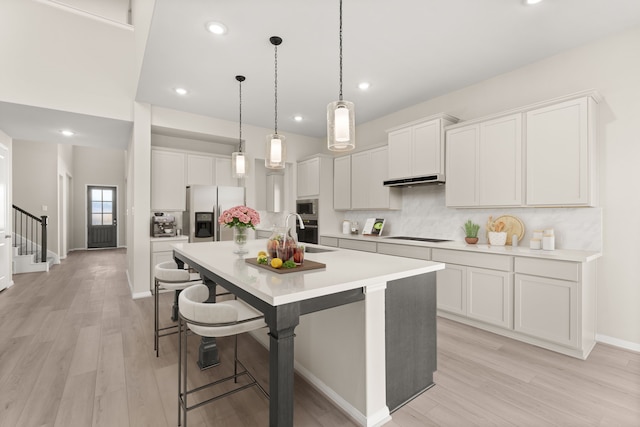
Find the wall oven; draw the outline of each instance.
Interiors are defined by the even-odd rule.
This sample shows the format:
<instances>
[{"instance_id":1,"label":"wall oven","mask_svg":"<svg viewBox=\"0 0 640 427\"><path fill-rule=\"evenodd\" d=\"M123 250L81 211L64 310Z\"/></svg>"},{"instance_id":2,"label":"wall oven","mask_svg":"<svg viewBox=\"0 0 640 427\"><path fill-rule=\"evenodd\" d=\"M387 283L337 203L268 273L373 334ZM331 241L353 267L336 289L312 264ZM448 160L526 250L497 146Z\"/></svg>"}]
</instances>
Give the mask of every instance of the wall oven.
<instances>
[{"instance_id":1,"label":"wall oven","mask_svg":"<svg viewBox=\"0 0 640 427\"><path fill-rule=\"evenodd\" d=\"M296 222L296 231L299 242L307 243L318 244L318 199L302 199L296 201L296 211L301 217L305 227L304 229L300 229L298 222Z\"/></svg>"}]
</instances>

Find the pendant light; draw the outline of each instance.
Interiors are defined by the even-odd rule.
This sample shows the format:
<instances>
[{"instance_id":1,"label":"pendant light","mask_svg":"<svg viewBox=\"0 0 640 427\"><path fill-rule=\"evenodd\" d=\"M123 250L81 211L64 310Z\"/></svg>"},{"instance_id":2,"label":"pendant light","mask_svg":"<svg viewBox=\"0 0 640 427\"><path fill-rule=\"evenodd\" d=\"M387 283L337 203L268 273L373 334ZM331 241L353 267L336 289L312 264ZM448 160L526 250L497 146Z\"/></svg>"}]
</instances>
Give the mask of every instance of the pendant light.
<instances>
[{"instance_id":1,"label":"pendant light","mask_svg":"<svg viewBox=\"0 0 640 427\"><path fill-rule=\"evenodd\" d=\"M328 104L327 111L327 137L328 149L332 151L348 151L355 148L355 118L354 103L343 100L342 82L343 78L342 64L343 60L342 48L343 44L342 27L342 0L339 3L340 12L339 27L339 60L340 68L339 79L339 100Z\"/></svg>"},{"instance_id":2,"label":"pendant light","mask_svg":"<svg viewBox=\"0 0 640 427\"><path fill-rule=\"evenodd\" d=\"M238 75L234 78L239 82L239 147L238 151L232 153L232 178L244 178L248 172L247 169L248 164L246 156L243 151L242 130L242 82L245 81L245 76Z\"/></svg>"},{"instance_id":3,"label":"pendant light","mask_svg":"<svg viewBox=\"0 0 640 427\"><path fill-rule=\"evenodd\" d=\"M275 124L274 129L274 134L267 135L266 140L266 148L265 167L272 169L285 169L286 151L285 136L278 134L277 125L277 102L278 98L277 93L277 85L278 81L277 68L277 47L282 43L282 39L277 36L272 36L269 40L274 47L275 80L275 96L274 111L275 109L274 120Z\"/></svg>"}]
</instances>

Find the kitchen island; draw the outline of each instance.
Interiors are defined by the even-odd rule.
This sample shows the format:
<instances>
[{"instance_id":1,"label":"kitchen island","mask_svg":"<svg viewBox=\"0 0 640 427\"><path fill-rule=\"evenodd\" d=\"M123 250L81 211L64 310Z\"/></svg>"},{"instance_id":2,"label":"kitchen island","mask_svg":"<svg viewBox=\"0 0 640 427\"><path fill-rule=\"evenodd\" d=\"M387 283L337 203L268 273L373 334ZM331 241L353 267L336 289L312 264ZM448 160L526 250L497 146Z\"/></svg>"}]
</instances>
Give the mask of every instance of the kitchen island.
<instances>
[{"instance_id":1,"label":"kitchen island","mask_svg":"<svg viewBox=\"0 0 640 427\"><path fill-rule=\"evenodd\" d=\"M442 263L310 245L307 259L326 264L325 268L303 272L279 273L248 264L243 257L233 253L233 242L207 242L175 245L174 254L176 260L185 263L199 271L209 285L217 283L264 313L269 330L270 400L270 426L293 426L293 374L295 365L304 376L317 379L316 385L360 423L367 426L381 425L390 419L387 394L396 392L396 383L389 389L387 382L389 368L394 374L391 380L411 377L406 373L407 366L389 366L387 354L401 353L406 360L408 351L435 353L435 272L445 268ZM432 318L419 324L394 322L385 308L401 313L420 306L423 300L422 318ZM432 329L433 337L419 346L413 346L407 341L397 341L398 336L415 330L424 332L425 328ZM266 244L259 240L247 243L248 258L253 258ZM305 330L297 331L296 346L300 345L300 352L294 352L294 332L302 319ZM387 334L388 326L400 331ZM397 348L387 348L389 342L397 343ZM433 288L432 294L422 292L428 287ZM314 351L315 346L322 348L323 354ZM390 307L386 307L387 294L391 303ZM424 355L413 354L417 361ZM404 396L406 401L414 396Z\"/></svg>"}]
</instances>

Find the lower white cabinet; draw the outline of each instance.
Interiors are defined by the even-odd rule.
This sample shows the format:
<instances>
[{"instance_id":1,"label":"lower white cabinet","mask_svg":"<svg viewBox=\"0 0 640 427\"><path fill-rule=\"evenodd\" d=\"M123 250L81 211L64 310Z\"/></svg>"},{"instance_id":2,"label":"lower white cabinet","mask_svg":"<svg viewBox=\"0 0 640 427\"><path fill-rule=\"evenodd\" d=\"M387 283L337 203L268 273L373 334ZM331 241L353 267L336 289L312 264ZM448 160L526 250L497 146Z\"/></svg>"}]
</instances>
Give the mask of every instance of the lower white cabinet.
<instances>
[{"instance_id":1,"label":"lower white cabinet","mask_svg":"<svg viewBox=\"0 0 640 427\"><path fill-rule=\"evenodd\" d=\"M180 236L178 237L173 237L152 239L151 244L151 279L150 290L153 291L154 285L154 267L160 263L173 260L173 250L172 245L179 243L188 243L188 236Z\"/></svg>"},{"instance_id":2,"label":"lower white cabinet","mask_svg":"<svg viewBox=\"0 0 640 427\"><path fill-rule=\"evenodd\" d=\"M515 302L517 306L514 330L520 332L565 346L576 347L578 343L578 283L570 281L519 274L515 275Z\"/></svg>"},{"instance_id":3,"label":"lower white cabinet","mask_svg":"<svg viewBox=\"0 0 640 427\"><path fill-rule=\"evenodd\" d=\"M467 317L506 328L512 328L513 322L513 274L509 272L505 272L471 267L467 267Z\"/></svg>"},{"instance_id":4,"label":"lower white cabinet","mask_svg":"<svg viewBox=\"0 0 640 427\"><path fill-rule=\"evenodd\" d=\"M467 281L466 277L467 273L467 268L463 266L452 264L447 264L445 269L437 271L437 309L444 310L453 313L466 316L467 310Z\"/></svg>"},{"instance_id":5,"label":"lower white cabinet","mask_svg":"<svg viewBox=\"0 0 640 427\"><path fill-rule=\"evenodd\" d=\"M513 322L513 275L510 271L511 257L505 257L497 255L475 254L445 250L433 249L432 260L446 262L446 269L437 272L437 291L438 309L483 322L505 328L512 328ZM472 265L483 265L487 256L496 257L494 266L508 269L504 271L476 267ZM450 264L451 260L464 261L466 265Z\"/></svg>"}]
</instances>

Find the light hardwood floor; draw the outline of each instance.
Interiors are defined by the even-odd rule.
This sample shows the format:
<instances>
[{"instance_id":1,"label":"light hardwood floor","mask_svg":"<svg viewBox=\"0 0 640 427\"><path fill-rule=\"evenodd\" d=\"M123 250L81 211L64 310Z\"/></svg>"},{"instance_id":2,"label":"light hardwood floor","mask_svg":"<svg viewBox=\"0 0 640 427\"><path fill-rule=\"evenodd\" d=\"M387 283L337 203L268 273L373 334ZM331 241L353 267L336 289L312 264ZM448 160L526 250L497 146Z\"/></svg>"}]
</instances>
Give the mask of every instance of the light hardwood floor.
<instances>
[{"instance_id":1,"label":"light hardwood floor","mask_svg":"<svg viewBox=\"0 0 640 427\"><path fill-rule=\"evenodd\" d=\"M61 426L156 427L177 425L177 357L175 336L160 339L160 357L156 358L153 349L152 331L153 299L132 300L127 284L124 250L76 251L48 273L33 273L14 276L15 286L0 293L0 427ZM581 361L439 318L438 325L438 369L435 386L393 414L389 427L447 426L640 426L640 354L598 344L587 361ZM268 426L268 401L254 388L190 412L189 426ZM351 420L300 378L295 379L295 426L356 426ZM247 334L240 337L240 356L263 385L268 385L268 363L266 350ZM228 369L232 342L227 338L219 341L223 366L202 372L190 365L189 380L192 385L200 384ZM172 294L161 294L163 321L167 326ZM197 352L197 338L192 338L189 345L190 357L195 360Z\"/></svg>"}]
</instances>

